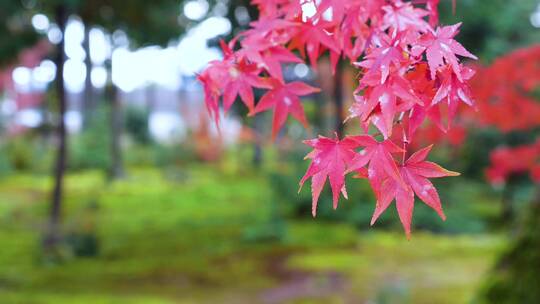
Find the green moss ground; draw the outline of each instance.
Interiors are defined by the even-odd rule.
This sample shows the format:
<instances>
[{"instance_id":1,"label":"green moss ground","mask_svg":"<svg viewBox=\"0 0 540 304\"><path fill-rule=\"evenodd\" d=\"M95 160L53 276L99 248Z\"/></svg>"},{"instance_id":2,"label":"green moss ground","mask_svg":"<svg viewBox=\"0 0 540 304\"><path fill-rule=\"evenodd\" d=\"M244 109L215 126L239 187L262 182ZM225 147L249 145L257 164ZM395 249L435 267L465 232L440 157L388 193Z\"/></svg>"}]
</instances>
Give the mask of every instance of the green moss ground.
<instances>
[{"instance_id":1,"label":"green moss ground","mask_svg":"<svg viewBox=\"0 0 540 304\"><path fill-rule=\"evenodd\" d=\"M53 262L43 257L40 248L40 239L45 223L50 183L49 178L24 174L12 175L0 181L0 303L282 303L363 303L369 300L380 303L467 303L471 300L485 273L504 244L501 238L487 235L447 236L416 233L409 242L401 233L384 232L376 229L365 232L356 230L351 225L312 220L277 220L270 189L264 176L249 172L235 173L236 170L216 169L209 166L194 166L184 170L169 170L165 173L151 169L132 169L128 179L107 185L99 172L87 172L68 175L63 230L68 234L96 234L99 241L99 253L97 257L75 258L67 245L61 252L62 262Z\"/></svg>"}]
</instances>

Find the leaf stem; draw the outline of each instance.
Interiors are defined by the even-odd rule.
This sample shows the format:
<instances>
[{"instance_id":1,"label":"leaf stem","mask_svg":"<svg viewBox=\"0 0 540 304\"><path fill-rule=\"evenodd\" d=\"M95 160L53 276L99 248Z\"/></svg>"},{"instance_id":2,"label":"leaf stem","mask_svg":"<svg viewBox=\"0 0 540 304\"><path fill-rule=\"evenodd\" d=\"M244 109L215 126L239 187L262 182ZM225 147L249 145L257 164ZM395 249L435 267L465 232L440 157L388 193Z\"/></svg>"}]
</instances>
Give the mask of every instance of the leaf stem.
<instances>
[{"instance_id":1,"label":"leaf stem","mask_svg":"<svg viewBox=\"0 0 540 304\"><path fill-rule=\"evenodd\" d=\"M406 164L405 163L407 150L407 147L409 143L409 141L406 136L405 131L403 128L403 137L402 141L403 145L402 160L402 165Z\"/></svg>"}]
</instances>

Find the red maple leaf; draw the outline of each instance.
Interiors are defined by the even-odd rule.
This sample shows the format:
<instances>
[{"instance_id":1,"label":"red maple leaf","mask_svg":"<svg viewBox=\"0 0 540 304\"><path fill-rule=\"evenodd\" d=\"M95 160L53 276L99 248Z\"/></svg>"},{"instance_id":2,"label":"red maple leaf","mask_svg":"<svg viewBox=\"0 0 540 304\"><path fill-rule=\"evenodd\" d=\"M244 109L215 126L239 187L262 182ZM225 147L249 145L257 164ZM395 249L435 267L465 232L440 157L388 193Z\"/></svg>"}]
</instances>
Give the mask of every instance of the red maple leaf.
<instances>
[{"instance_id":1,"label":"red maple leaf","mask_svg":"<svg viewBox=\"0 0 540 304\"><path fill-rule=\"evenodd\" d=\"M353 62L357 60L362 54L370 43L371 39L375 34L367 23L370 18L378 19L381 12L380 8L382 4L375 1L366 2L362 0L357 0L355 1L346 1L348 5L346 8L346 13L342 21L340 27L336 27L336 39L345 55ZM335 56L335 52L330 54Z\"/></svg>"},{"instance_id":2,"label":"red maple leaf","mask_svg":"<svg viewBox=\"0 0 540 304\"><path fill-rule=\"evenodd\" d=\"M203 86L204 93L204 99L206 107L208 111L209 115L213 117L215 122L216 126L219 126L219 99L221 95L221 91L217 83L213 81L210 75L212 73L212 69L209 69L198 75L197 74L197 78Z\"/></svg>"},{"instance_id":3,"label":"red maple leaf","mask_svg":"<svg viewBox=\"0 0 540 304\"><path fill-rule=\"evenodd\" d=\"M333 36L329 34L329 30L328 29L335 26L334 24L328 22L318 21L316 25L309 22L304 22L298 27L298 31L295 36L291 40L289 46L291 50L297 49L304 58L307 50L307 55L309 58L312 66L316 67L317 61L323 50L328 49L335 53L340 53L341 51Z\"/></svg>"},{"instance_id":4,"label":"red maple leaf","mask_svg":"<svg viewBox=\"0 0 540 304\"><path fill-rule=\"evenodd\" d=\"M435 26L439 23L439 16L438 7L440 0L426 0L426 8L429 12L429 21L430 25L434 27ZM453 0L453 1L455 5L455 0Z\"/></svg>"},{"instance_id":5,"label":"red maple leaf","mask_svg":"<svg viewBox=\"0 0 540 304\"><path fill-rule=\"evenodd\" d=\"M392 155L392 153L401 153L405 151L389 140L379 142L369 135L354 136L354 138L364 149L357 153L351 163L348 172L356 172L368 166L367 172L367 178L374 184L379 184L384 180L388 178L394 179L399 184L405 186L399 174L398 168Z\"/></svg>"},{"instance_id":6,"label":"red maple leaf","mask_svg":"<svg viewBox=\"0 0 540 304\"><path fill-rule=\"evenodd\" d=\"M423 105L417 104L410 110L409 115L404 117L407 119L407 137L412 138L417 129L421 126L424 121L428 118L441 130L446 133L447 129L443 126L441 112L438 105L433 105L433 98L436 92L434 88L434 80L429 79L429 68L426 62L418 65L415 69L406 74L406 77L414 91L423 103Z\"/></svg>"},{"instance_id":7,"label":"red maple leaf","mask_svg":"<svg viewBox=\"0 0 540 304\"><path fill-rule=\"evenodd\" d=\"M201 74L197 78L203 85L205 93L205 103L210 113L214 118L217 124L219 119L219 99L222 94L223 100L224 112L228 112L238 95L250 111L254 111L254 102L253 87L270 89L271 87L265 79L258 76L261 70L255 63L249 63L244 59L237 60L236 54L232 51L230 46L222 42L222 47L225 57L224 61L215 61L211 62L211 66Z\"/></svg>"},{"instance_id":8,"label":"red maple leaf","mask_svg":"<svg viewBox=\"0 0 540 304\"><path fill-rule=\"evenodd\" d=\"M425 160L430 151L433 146L429 146L414 153L404 164L400 165L399 170L400 176L405 182L405 187L396 182L396 179L387 178L380 183L373 185L377 198L377 204L371 222L372 226L381 214L388 208L391 203L395 198L398 214L408 238L410 237L411 229L411 223L414 206L414 194L427 205L435 210L444 221L446 218L443 212L438 192L428 178L438 178L448 176L457 176L459 173L447 170L436 164Z\"/></svg>"},{"instance_id":9,"label":"red maple leaf","mask_svg":"<svg viewBox=\"0 0 540 304\"><path fill-rule=\"evenodd\" d=\"M450 124L457 111L460 101L474 108L474 103L472 98L472 94L468 85L465 81L467 81L473 77L474 71L467 67L460 67L461 73L461 81L457 74L453 73L451 67L447 66L439 70L441 84L437 92L432 101L432 105L435 105L446 98L448 105L448 124Z\"/></svg>"},{"instance_id":10,"label":"red maple leaf","mask_svg":"<svg viewBox=\"0 0 540 304\"><path fill-rule=\"evenodd\" d=\"M378 128L385 138L389 138L392 134L394 119L397 113L406 111L410 109L416 104L422 105L422 101L416 96L410 85L409 81L399 76L390 77L385 83L379 84L377 80L372 78L368 80L369 74L361 80L361 84L366 84L371 86L365 92L365 96L355 96L356 101L352 108L352 117L359 117L361 121L366 127L370 122Z\"/></svg>"},{"instance_id":11,"label":"red maple leaf","mask_svg":"<svg viewBox=\"0 0 540 304\"><path fill-rule=\"evenodd\" d=\"M240 58L245 58L263 68L274 78L283 81L283 76L281 64L284 62L300 63L304 62L300 58L296 57L293 53L272 39L261 38L256 39L252 38L251 39L242 41L242 48L237 53Z\"/></svg>"},{"instance_id":12,"label":"red maple leaf","mask_svg":"<svg viewBox=\"0 0 540 304\"><path fill-rule=\"evenodd\" d=\"M539 163L535 165L534 165L531 170L531 179L536 183L540 183L540 163Z\"/></svg>"},{"instance_id":13,"label":"red maple leaf","mask_svg":"<svg viewBox=\"0 0 540 304\"><path fill-rule=\"evenodd\" d=\"M407 2L396 1L390 5L385 6L382 8L385 13L383 20L385 25L384 29L391 27L399 31L405 31L410 29L415 30L419 30L423 32L427 31L430 27L429 25L423 18L429 14L428 12L424 10L419 8L415 8L411 3Z\"/></svg>"},{"instance_id":14,"label":"red maple leaf","mask_svg":"<svg viewBox=\"0 0 540 304\"><path fill-rule=\"evenodd\" d=\"M307 140L303 142L315 149L307 155L305 158L313 160L300 182L300 190L307 179L311 178L312 200L312 213L315 217L317 207L318 199L328 176L331 186L333 197L333 207L337 209L340 191L346 199L347 197L344 178L347 168L357 153L353 150L359 147L361 143L354 137L346 137L342 140L338 139L337 134L335 139L320 136L317 139Z\"/></svg>"},{"instance_id":15,"label":"red maple leaf","mask_svg":"<svg viewBox=\"0 0 540 304\"><path fill-rule=\"evenodd\" d=\"M315 19L319 19L326 12L331 9L333 21L338 22L342 20L345 13L346 6L348 1L338 0L321 0L317 6L317 13L312 17Z\"/></svg>"},{"instance_id":16,"label":"red maple leaf","mask_svg":"<svg viewBox=\"0 0 540 304\"><path fill-rule=\"evenodd\" d=\"M425 49L426 55L431 72L432 79L435 79L436 72L439 67L444 65L444 62L451 65L454 72L460 81L463 82L461 69L456 54L476 60L478 58L466 50L460 43L453 39L458 33L461 23L449 26L439 27L434 33L428 32L419 39L418 44L421 48L416 48L415 55L417 55Z\"/></svg>"},{"instance_id":17,"label":"red maple leaf","mask_svg":"<svg viewBox=\"0 0 540 304\"><path fill-rule=\"evenodd\" d=\"M272 89L265 94L260 100L253 111L249 115L254 115L274 107L274 112L272 128L272 137L274 140L278 132L285 123L289 113L302 124L307 127L307 121L299 96L309 95L315 93L320 92L320 89L308 85L302 82L297 81L285 84L273 79L268 79L271 83Z\"/></svg>"},{"instance_id":18,"label":"red maple leaf","mask_svg":"<svg viewBox=\"0 0 540 304\"><path fill-rule=\"evenodd\" d=\"M356 66L366 68L367 70L366 76L372 79L374 75L380 75L380 84L385 83L390 73L392 66L396 70L400 68L405 61L406 63L406 57L404 56L404 52L400 45L400 41L399 37L392 39L386 35L380 35L379 40L382 45L376 48L372 48L369 53L365 57L366 59L355 64Z\"/></svg>"},{"instance_id":19,"label":"red maple leaf","mask_svg":"<svg viewBox=\"0 0 540 304\"><path fill-rule=\"evenodd\" d=\"M228 111L238 95L239 95L249 111L254 111L254 102L253 87L260 88L265 88L267 89L271 88L266 81L258 76L260 69L254 64L248 64L246 61L242 60L228 69L228 79L223 79L223 83L227 83L224 88L223 93L223 98L224 112Z\"/></svg>"},{"instance_id":20,"label":"red maple leaf","mask_svg":"<svg viewBox=\"0 0 540 304\"><path fill-rule=\"evenodd\" d=\"M254 39L267 38L271 34L284 30L292 28L296 25L294 22L288 20L271 18L263 18L256 21L249 23L252 28L241 33L241 36L248 38L256 38ZM242 42L243 45L250 44L249 39L246 43Z\"/></svg>"}]
</instances>

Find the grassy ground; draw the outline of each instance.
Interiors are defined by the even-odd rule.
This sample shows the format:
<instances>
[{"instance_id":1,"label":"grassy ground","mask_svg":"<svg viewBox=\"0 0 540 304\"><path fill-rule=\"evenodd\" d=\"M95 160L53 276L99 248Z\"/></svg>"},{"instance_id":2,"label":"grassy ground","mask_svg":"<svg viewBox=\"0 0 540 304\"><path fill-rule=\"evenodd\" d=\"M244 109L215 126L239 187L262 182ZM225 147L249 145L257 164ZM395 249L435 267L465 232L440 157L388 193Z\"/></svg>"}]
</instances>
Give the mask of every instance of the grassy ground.
<instances>
[{"instance_id":1,"label":"grassy ground","mask_svg":"<svg viewBox=\"0 0 540 304\"><path fill-rule=\"evenodd\" d=\"M488 235L446 236L417 233L408 242L402 234L378 231L360 232L348 225L312 220L283 220L277 214L266 179L262 176L247 172L235 172L200 166L182 170L159 171L148 169L131 170L129 179L107 185L99 172L74 173L68 177L64 218L65 233L74 237L97 236L100 251L96 257L75 257L73 250L77 243L66 244L60 252L62 262L52 262L41 255L39 244L44 225L50 181L46 178L27 174L13 175L0 182L0 303L330 303L466 303L470 301L483 275L504 243L500 238Z\"/></svg>"}]
</instances>

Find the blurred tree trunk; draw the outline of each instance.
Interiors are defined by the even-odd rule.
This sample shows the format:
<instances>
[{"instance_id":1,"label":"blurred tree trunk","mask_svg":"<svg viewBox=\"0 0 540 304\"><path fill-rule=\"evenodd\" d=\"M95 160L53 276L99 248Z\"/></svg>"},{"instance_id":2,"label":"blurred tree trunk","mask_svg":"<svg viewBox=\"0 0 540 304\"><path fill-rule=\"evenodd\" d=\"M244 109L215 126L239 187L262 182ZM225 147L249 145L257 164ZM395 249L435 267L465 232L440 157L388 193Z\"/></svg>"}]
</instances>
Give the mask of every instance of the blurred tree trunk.
<instances>
[{"instance_id":1,"label":"blurred tree trunk","mask_svg":"<svg viewBox=\"0 0 540 304\"><path fill-rule=\"evenodd\" d=\"M533 201L533 206L536 208L540 208L540 184L536 186L536 190L535 197Z\"/></svg>"},{"instance_id":2,"label":"blurred tree trunk","mask_svg":"<svg viewBox=\"0 0 540 304\"><path fill-rule=\"evenodd\" d=\"M523 227L515 241L508 251L501 256L494 270L490 274L487 287L482 300L488 303L540 303L540 259L540 185L537 185L535 197L528 208L527 217Z\"/></svg>"},{"instance_id":3,"label":"blurred tree trunk","mask_svg":"<svg viewBox=\"0 0 540 304\"><path fill-rule=\"evenodd\" d=\"M113 180L125 177L122 153L121 140L123 127L123 123L121 107L121 103L120 101L117 87L112 83L108 88L108 99L110 102L110 128L111 132L110 147L111 165L110 163L109 178Z\"/></svg>"},{"instance_id":4,"label":"blurred tree trunk","mask_svg":"<svg viewBox=\"0 0 540 304\"><path fill-rule=\"evenodd\" d=\"M333 95L334 102L335 108L335 130L340 138L343 136L344 128L344 114L343 106L344 108L343 87L343 83L344 69L341 60L336 67L336 72L334 76Z\"/></svg>"},{"instance_id":5,"label":"blurred tree trunk","mask_svg":"<svg viewBox=\"0 0 540 304\"><path fill-rule=\"evenodd\" d=\"M500 219L501 223L510 223L513 221L514 217L513 203L513 199L515 188L513 185L512 180L509 180L507 184L506 184L502 194L501 207L501 212Z\"/></svg>"},{"instance_id":6,"label":"blurred tree trunk","mask_svg":"<svg viewBox=\"0 0 540 304\"><path fill-rule=\"evenodd\" d=\"M262 138L261 134L262 124L262 115L256 115L253 120L254 137L253 140L253 157L252 161L253 165L257 168L261 167L263 160Z\"/></svg>"},{"instance_id":7,"label":"blurred tree trunk","mask_svg":"<svg viewBox=\"0 0 540 304\"><path fill-rule=\"evenodd\" d=\"M67 159L67 137L65 121L66 101L65 88L63 74L64 70L65 54L64 48L65 42L64 38L65 28L67 21L67 13L65 5L59 5L55 10L55 20L62 34L62 38L57 47L57 52L55 60L56 68L56 86L58 102L58 118L57 134L59 142L54 173L54 187L52 197L50 213L49 224L44 241L45 248L53 248L58 242L60 238L60 231L59 227L63 194L63 183Z\"/></svg>"},{"instance_id":8,"label":"blurred tree trunk","mask_svg":"<svg viewBox=\"0 0 540 304\"><path fill-rule=\"evenodd\" d=\"M87 128L89 121L94 113L95 108L94 99L94 90L91 79L92 64L90 56L90 28L89 24L85 21L84 28L84 34L83 46L86 56L84 61L86 69L85 85L82 109L83 121L83 128Z\"/></svg>"},{"instance_id":9,"label":"blurred tree trunk","mask_svg":"<svg viewBox=\"0 0 540 304\"><path fill-rule=\"evenodd\" d=\"M145 100L147 109L149 114L152 114L156 107L156 88L154 84L150 84L146 87L145 92Z\"/></svg>"}]
</instances>

